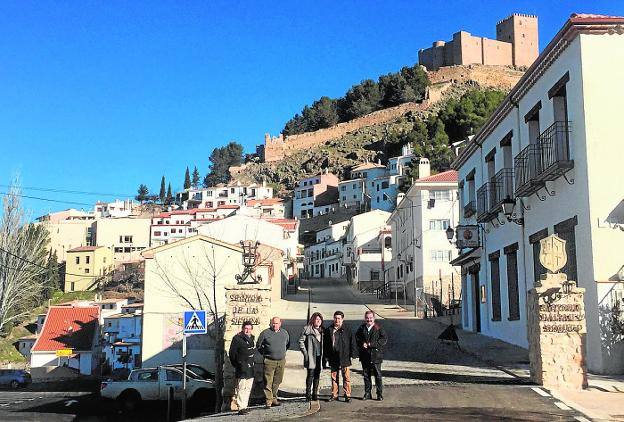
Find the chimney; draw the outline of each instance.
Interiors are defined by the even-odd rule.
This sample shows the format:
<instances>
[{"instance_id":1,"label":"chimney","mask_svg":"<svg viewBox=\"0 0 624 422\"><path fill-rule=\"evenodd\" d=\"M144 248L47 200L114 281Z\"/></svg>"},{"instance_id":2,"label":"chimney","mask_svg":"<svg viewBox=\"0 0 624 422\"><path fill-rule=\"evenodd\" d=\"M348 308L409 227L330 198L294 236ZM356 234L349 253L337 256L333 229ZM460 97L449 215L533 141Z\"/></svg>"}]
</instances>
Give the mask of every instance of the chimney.
<instances>
[{"instance_id":1,"label":"chimney","mask_svg":"<svg viewBox=\"0 0 624 422\"><path fill-rule=\"evenodd\" d=\"M421 157L419 160L418 169L418 178L422 178L430 176L430 164L428 159L426 158Z\"/></svg>"}]
</instances>

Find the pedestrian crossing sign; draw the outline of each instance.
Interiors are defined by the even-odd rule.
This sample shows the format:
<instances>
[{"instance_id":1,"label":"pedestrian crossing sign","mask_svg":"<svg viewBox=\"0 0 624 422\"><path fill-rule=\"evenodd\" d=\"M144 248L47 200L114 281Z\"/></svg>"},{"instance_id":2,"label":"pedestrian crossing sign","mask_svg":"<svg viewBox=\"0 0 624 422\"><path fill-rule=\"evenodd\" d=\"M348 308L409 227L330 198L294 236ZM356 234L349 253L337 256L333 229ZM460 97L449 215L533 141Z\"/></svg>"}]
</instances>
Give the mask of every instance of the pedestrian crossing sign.
<instances>
[{"instance_id":1,"label":"pedestrian crossing sign","mask_svg":"<svg viewBox=\"0 0 624 422\"><path fill-rule=\"evenodd\" d=\"M184 311L184 334L207 334L206 317L206 310L192 310L190 311Z\"/></svg>"}]
</instances>

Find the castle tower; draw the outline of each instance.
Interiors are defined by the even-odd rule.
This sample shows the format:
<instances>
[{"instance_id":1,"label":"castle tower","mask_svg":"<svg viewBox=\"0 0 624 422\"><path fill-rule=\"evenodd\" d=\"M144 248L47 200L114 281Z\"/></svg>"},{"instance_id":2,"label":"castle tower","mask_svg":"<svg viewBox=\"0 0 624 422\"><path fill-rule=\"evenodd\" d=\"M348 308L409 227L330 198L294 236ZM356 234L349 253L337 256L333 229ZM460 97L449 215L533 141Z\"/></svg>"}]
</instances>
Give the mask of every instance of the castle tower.
<instances>
[{"instance_id":1,"label":"castle tower","mask_svg":"<svg viewBox=\"0 0 624 422\"><path fill-rule=\"evenodd\" d=\"M512 43L512 63L516 66L530 66L539 55L538 34L538 16L521 14L514 14L509 17L497 23L496 28L497 40Z\"/></svg>"}]
</instances>

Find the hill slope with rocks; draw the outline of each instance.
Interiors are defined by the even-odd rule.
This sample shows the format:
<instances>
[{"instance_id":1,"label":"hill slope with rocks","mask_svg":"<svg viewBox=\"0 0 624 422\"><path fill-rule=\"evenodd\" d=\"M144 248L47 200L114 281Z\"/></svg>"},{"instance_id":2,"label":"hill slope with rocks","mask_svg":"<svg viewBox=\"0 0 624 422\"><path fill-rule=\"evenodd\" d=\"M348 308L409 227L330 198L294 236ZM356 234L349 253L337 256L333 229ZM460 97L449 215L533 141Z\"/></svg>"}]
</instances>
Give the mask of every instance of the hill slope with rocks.
<instances>
[{"instance_id":1,"label":"hill slope with rocks","mask_svg":"<svg viewBox=\"0 0 624 422\"><path fill-rule=\"evenodd\" d=\"M233 181L239 181L243 183L264 181L274 185L282 195L293 189L298 179L316 174L326 169L344 179L348 177L350 168L367 161L386 163L389 158L400 154L402 144L412 143L416 155L429 155L434 172L445 170L450 163L450 144L478 128L522 75L523 71L507 67L470 65L445 68L428 74L431 82L426 107L415 107L391 120L382 123L361 127L336 138L327 140L314 146L292 152L281 160L272 162L249 162L241 167L231 169Z\"/></svg>"}]
</instances>

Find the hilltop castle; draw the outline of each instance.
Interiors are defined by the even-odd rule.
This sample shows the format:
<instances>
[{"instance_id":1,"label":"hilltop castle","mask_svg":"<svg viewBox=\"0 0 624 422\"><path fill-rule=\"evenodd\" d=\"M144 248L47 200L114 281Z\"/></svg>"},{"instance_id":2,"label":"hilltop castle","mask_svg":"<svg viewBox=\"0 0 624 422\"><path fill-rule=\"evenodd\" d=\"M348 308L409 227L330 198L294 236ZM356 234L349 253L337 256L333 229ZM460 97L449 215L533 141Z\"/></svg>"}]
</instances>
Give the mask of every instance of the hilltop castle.
<instances>
[{"instance_id":1,"label":"hilltop castle","mask_svg":"<svg viewBox=\"0 0 624 422\"><path fill-rule=\"evenodd\" d=\"M530 66L539 55L538 46L538 16L521 14L514 14L496 24L496 40L472 35L468 32L462 31L455 33L452 40L447 42L439 41L434 42L432 47L420 50L418 54L419 63L431 71L446 66L475 64L496 65Z\"/></svg>"}]
</instances>

